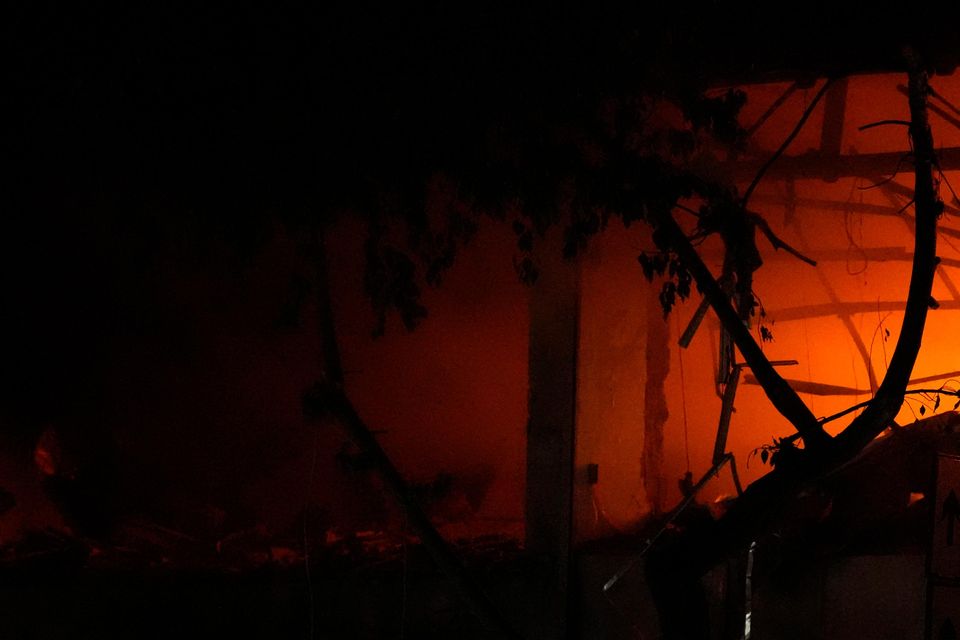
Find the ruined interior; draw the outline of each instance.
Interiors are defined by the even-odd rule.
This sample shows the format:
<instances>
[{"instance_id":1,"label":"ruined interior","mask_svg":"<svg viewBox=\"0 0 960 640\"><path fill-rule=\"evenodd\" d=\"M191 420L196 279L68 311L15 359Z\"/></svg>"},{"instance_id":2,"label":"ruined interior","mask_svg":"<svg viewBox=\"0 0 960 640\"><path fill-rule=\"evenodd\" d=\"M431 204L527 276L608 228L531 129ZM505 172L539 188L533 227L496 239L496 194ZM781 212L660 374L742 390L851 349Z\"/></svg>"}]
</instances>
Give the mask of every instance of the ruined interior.
<instances>
[{"instance_id":1,"label":"ruined interior","mask_svg":"<svg viewBox=\"0 0 960 640\"><path fill-rule=\"evenodd\" d=\"M696 86L713 105L735 100L736 145L705 124L708 137L674 94L643 103L645 130L693 132L696 151L667 152L685 171L729 188L752 214L751 239L763 262L753 271L750 310L724 280L732 244L721 233L701 233L710 198L692 192L667 208L765 357L834 442L878 396L900 340L919 259L922 148L916 144L910 84L930 77L921 104L933 135L932 198L939 203L933 287L923 297L928 312L902 405L846 458L790 486L763 526L730 547L694 583L660 585L659 555L685 533L724 522L745 489L813 449L770 398L699 281L676 301L664 302L675 273L644 273L652 257L665 253L654 214L605 216L572 252L575 213L540 225L511 191L499 209L469 199L452 165L428 165L416 211L454 240L437 249L407 227L420 217L358 214L358 202L403 209L402 190L363 163L391 144L404 150L384 155L388 173L412 180L402 165L410 143L445 134L399 116L388 127L398 139L360 139L379 106L330 128L347 130L342 140L320 126L298 128L339 98L361 102L380 96L372 87L399 73L395 95L404 98L434 91L419 86L421 57L388 64L386 52L409 46L430 61L450 50L462 33L456 12L386 14L381 21L337 15L309 16L325 27L307 38L289 15L263 26L256 14L151 15L143 45L132 30L112 49L102 23L58 14L14 20L10 37L21 65L13 146L21 158L2 257L7 306L6 394L0 418L0 629L4 637L695 638L690 628L670 626L675 607L702 610L711 638L947 638L960 625L960 557L953 557L960 366L953 331L960 319L960 71L928 19L910 27L883 22L901 38L865 39L862 35L819 49L810 44L808 24L711 61L695 54L723 40L706 26L716 17L628 15L647 30L668 36L644 45L645 81L658 88L659 75L700 68ZM579 30L577 19L516 18L515 39ZM327 49L310 58L316 40L331 40L337 69L312 86L312 64L325 71ZM353 165L326 173L319 155L357 146ZM470 43L495 41L505 17L490 11ZM514 160L499 128L482 167ZM411 44L403 30L423 27L445 45ZM590 146L560 126L559 137L592 163ZM363 197L326 206L341 181ZM500 81L508 50L476 82ZM739 17L722 14L741 39L753 33ZM356 85L347 80L371 69L384 73ZM707 42L683 59L693 37ZM437 92L456 97L460 80ZM348 48L354 36L374 53Z\"/></svg>"}]
</instances>

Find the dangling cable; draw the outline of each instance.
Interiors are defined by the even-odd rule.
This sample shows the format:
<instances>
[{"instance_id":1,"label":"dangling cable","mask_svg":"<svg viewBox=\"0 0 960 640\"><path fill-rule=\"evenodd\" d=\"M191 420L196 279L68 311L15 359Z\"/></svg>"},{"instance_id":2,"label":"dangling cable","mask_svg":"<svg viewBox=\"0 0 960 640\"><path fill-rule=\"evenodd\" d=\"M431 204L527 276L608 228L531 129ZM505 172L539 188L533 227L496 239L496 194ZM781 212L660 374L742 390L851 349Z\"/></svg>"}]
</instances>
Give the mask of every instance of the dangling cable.
<instances>
[{"instance_id":1,"label":"dangling cable","mask_svg":"<svg viewBox=\"0 0 960 640\"><path fill-rule=\"evenodd\" d=\"M685 394L685 379L682 352L682 348L678 345L677 349L678 355L679 367L681 383L681 393L682 413L684 436L684 440L686 464L686 470L689 474L691 468L689 446L689 434L688 429L687 406ZM678 332L679 330L679 318L677 318Z\"/></svg>"}]
</instances>

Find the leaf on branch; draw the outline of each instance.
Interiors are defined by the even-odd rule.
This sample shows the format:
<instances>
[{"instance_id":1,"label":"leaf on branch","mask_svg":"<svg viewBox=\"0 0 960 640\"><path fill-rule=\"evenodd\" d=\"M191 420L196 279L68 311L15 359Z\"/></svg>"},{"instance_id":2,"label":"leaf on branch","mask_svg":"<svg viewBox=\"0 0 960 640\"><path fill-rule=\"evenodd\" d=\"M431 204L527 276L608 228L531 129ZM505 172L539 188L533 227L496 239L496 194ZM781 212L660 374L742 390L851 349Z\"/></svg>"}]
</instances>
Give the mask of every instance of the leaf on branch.
<instances>
[{"instance_id":1,"label":"leaf on branch","mask_svg":"<svg viewBox=\"0 0 960 640\"><path fill-rule=\"evenodd\" d=\"M684 130L671 129L667 133L667 138L669 149L672 154L681 158L686 158L692 155L696 149L697 145L697 139L693 132Z\"/></svg>"},{"instance_id":2,"label":"leaf on branch","mask_svg":"<svg viewBox=\"0 0 960 640\"><path fill-rule=\"evenodd\" d=\"M684 105L685 115L696 130L705 130L712 134L716 139L727 144L736 145L742 144L746 131L739 125L738 114L747 101L746 95L743 91L731 89L721 96L717 97L700 96Z\"/></svg>"},{"instance_id":3,"label":"leaf on branch","mask_svg":"<svg viewBox=\"0 0 960 640\"><path fill-rule=\"evenodd\" d=\"M645 254L640 254L637 259L642 269L644 276L648 281L652 281L654 273L653 272L653 266L651 261L649 257Z\"/></svg>"},{"instance_id":4,"label":"leaf on branch","mask_svg":"<svg viewBox=\"0 0 960 640\"><path fill-rule=\"evenodd\" d=\"M428 311L420 302L420 289L416 282L416 265L404 252L368 239L367 248L367 261L364 276L364 288L371 302L376 318L374 335L379 336L384 333L387 313L391 310L395 310L399 313L404 326L408 331L413 330L419 321L426 317Z\"/></svg>"},{"instance_id":5,"label":"leaf on branch","mask_svg":"<svg viewBox=\"0 0 960 640\"><path fill-rule=\"evenodd\" d=\"M659 300L665 316L669 314L676 301L676 284L672 281L668 281L664 283L659 296Z\"/></svg>"},{"instance_id":6,"label":"leaf on branch","mask_svg":"<svg viewBox=\"0 0 960 640\"><path fill-rule=\"evenodd\" d=\"M529 252L533 249L533 235L531 230L527 229L518 236L517 246L520 251Z\"/></svg>"},{"instance_id":7,"label":"leaf on branch","mask_svg":"<svg viewBox=\"0 0 960 640\"><path fill-rule=\"evenodd\" d=\"M533 260L530 256L526 256L521 260L514 259L514 268L521 282L526 285L532 285L537 281L539 274L539 270Z\"/></svg>"},{"instance_id":8,"label":"leaf on branch","mask_svg":"<svg viewBox=\"0 0 960 640\"><path fill-rule=\"evenodd\" d=\"M655 275L660 276L664 275L670 262L669 256L664 253L657 253L651 254L643 253L638 256L638 261L640 264L645 276L648 281L652 281Z\"/></svg>"}]
</instances>

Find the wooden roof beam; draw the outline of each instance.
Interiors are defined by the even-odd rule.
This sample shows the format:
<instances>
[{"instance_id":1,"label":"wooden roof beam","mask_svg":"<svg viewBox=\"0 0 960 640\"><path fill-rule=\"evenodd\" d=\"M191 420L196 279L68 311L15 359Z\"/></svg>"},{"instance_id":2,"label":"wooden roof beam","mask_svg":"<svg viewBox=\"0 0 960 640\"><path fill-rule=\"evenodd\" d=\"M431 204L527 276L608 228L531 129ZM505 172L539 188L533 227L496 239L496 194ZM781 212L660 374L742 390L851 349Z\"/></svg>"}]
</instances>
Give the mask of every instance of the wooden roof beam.
<instances>
[{"instance_id":1,"label":"wooden roof beam","mask_svg":"<svg viewBox=\"0 0 960 640\"><path fill-rule=\"evenodd\" d=\"M766 180L805 179L832 181L848 177L870 177L878 175L890 175L898 171L908 171L910 165L907 151L865 154L827 155L816 151L794 156L781 156L767 171L765 175ZM745 159L722 166L721 172L727 178L737 182L749 183L765 163L765 159ZM960 170L960 147L950 147L939 150L938 154L939 166L944 171Z\"/></svg>"}]
</instances>

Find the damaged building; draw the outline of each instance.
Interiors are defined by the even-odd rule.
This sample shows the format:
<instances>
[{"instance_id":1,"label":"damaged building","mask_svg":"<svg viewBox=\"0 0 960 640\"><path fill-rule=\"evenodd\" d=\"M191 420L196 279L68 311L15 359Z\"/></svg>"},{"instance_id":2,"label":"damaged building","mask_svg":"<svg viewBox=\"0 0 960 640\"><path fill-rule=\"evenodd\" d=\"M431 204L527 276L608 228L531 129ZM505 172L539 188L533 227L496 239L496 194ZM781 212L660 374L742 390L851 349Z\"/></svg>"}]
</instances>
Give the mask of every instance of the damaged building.
<instances>
[{"instance_id":1,"label":"damaged building","mask_svg":"<svg viewBox=\"0 0 960 640\"><path fill-rule=\"evenodd\" d=\"M960 308L960 78L945 16L883 17L872 34L850 29L853 13L828 22L810 9L790 25L716 3L659 16L637 7L618 13L412 7L368 15L337 7L286 13L251 9L160 10L101 18L91 9L14 16L9 37L19 68L10 95L19 115L10 138L18 159L4 252L6 371L0 442L0 632L11 638L137 637L480 638L956 638L960 617L960 367L954 347Z\"/></svg>"}]
</instances>

